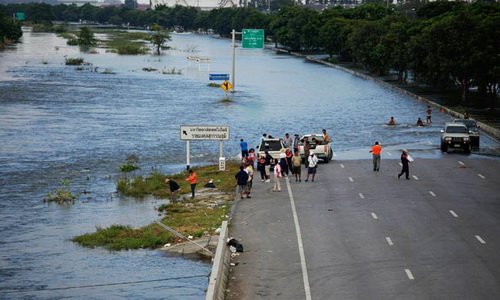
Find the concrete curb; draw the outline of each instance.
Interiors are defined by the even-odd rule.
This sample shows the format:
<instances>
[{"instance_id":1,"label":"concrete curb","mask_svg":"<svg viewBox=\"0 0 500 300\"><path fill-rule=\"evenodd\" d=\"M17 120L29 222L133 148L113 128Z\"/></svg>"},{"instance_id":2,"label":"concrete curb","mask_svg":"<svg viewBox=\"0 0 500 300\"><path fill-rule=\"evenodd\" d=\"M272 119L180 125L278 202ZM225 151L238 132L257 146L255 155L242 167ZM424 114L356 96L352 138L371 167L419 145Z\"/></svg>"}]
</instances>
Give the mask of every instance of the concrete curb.
<instances>
[{"instance_id":1,"label":"concrete curb","mask_svg":"<svg viewBox=\"0 0 500 300\"><path fill-rule=\"evenodd\" d=\"M228 280L230 259L229 247L227 246L228 230L228 224L227 220L222 222L221 230L217 247L214 259L208 287L206 296L205 300L223 300L225 297L225 289L227 285Z\"/></svg>"},{"instance_id":2,"label":"concrete curb","mask_svg":"<svg viewBox=\"0 0 500 300\"><path fill-rule=\"evenodd\" d=\"M302 57L309 61L321 64L346 72L361 78L375 82L381 85L418 100L438 109L442 112L447 114L455 118L464 118L464 115L460 113L434 102L433 101L415 94L404 89L393 85L382 80L375 78L363 73L334 64L324 61L317 59L313 57L298 53L292 52L276 48L272 48L279 52L290 54L295 56ZM496 129L491 126L481 122L476 122L479 126L481 131L485 133L497 141L500 141L500 130Z\"/></svg>"}]
</instances>

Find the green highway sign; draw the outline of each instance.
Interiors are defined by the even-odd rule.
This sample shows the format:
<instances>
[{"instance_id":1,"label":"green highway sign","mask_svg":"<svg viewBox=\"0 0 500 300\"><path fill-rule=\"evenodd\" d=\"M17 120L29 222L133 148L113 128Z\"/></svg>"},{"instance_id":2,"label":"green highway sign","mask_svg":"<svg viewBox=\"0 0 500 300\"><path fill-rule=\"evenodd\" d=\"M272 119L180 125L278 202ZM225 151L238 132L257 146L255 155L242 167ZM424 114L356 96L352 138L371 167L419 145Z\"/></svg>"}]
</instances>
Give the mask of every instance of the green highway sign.
<instances>
[{"instance_id":1,"label":"green highway sign","mask_svg":"<svg viewBox=\"0 0 500 300\"><path fill-rule=\"evenodd\" d=\"M242 47L245 48L264 48L264 30L262 29L243 29L242 32Z\"/></svg>"},{"instance_id":2,"label":"green highway sign","mask_svg":"<svg viewBox=\"0 0 500 300\"><path fill-rule=\"evenodd\" d=\"M19 13L15 13L15 19L18 20L25 20L25 14L22 12L17 12Z\"/></svg>"}]
</instances>

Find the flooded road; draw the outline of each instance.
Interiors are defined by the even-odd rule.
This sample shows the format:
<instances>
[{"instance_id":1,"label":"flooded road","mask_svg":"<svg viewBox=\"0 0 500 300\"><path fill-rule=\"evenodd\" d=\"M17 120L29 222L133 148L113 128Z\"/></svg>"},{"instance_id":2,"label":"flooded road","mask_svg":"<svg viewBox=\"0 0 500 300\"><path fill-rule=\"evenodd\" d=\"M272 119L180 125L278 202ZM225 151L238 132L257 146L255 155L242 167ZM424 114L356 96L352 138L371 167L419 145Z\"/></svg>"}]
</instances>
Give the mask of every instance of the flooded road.
<instances>
[{"instance_id":1,"label":"flooded road","mask_svg":"<svg viewBox=\"0 0 500 300\"><path fill-rule=\"evenodd\" d=\"M303 134L320 132L323 127L330 133L336 153L348 158L371 158L368 152L375 140L392 149L408 148L415 157L439 157L439 130L450 117L435 111L432 125L420 129L414 126L418 117L425 119L426 105L370 82L334 69L268 50L236 49L236 93L228 95L234 102L220 103L225 94L220 88L207 87L209 73L231 73L231 41L190 34L172 34L171 49L162 56L119 56L97 48L98 54L83 53L78 47L67 46L65 40L52 34L25 31L22 43L13 46L0 54L0 297L41 299L74 298L148 298L203 299L211 265L205 262L168 257L159 251L146 250L111 252L101 249L85 249L67 240L72 237L114 224L142 226L159 217L153 208L167 201L160 199L131 199L116 194L116 181L123 176L118 169L130 154L138 155L141 168L134 175L147 174L154 170L170 173L185 169L185 143L179 141L179 125L226 125L231 127L231 140L224 144L225 156L234 157L239 151L239 138L245 139L254 146L263 132L282 138L285 132ZM74 205L64 206L42 203L45 195L60 186L61 180L69 180L73 191L88 191ZM192 164L216 163L219 149L218 142L192 142ZM481 152L496 158L499 148L497 143L482 136ZM93 64L80 70L64 64L65 59L80 57ZM212 64L199 66L186 60L187 56L211 57ZM384 125L393 115L398 125L391 127ZM161 73L173 69L182 70L180 75ZM142 68L155 68L157 72L145 72ZM105 70L116 74L102 74Z\"/></svg>"}]
</instances>

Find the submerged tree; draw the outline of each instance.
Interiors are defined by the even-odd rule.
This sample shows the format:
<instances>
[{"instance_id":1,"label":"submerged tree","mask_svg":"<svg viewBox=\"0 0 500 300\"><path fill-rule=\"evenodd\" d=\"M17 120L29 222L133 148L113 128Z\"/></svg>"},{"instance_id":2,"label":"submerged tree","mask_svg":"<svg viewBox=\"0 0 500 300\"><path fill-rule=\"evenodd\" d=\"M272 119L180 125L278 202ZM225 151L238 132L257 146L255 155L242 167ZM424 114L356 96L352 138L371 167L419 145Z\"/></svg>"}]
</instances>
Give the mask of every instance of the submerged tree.
<instances>
[{"instance_id":1,"label":"submerged tree","mask_svg":"<svg viewBox=\"0 0 500 300\"><path fill-rule=\"evenodd\" d=\"M168 49L168 47L163 45L168 41L171 41L171 37L169 33L164 28L164 27L157 24L154 24L151 28L150 30L155 32L151 34L150 39L154 46L156 50L157 55L160 55L160 50L163 49Z\"/></svg>"},{"instance_id":2,"label":"submerged tree","mask_svg":"<svg viewBox=\"0 0 500 300\"><path fill-rule=\"evenodd\" d=\"M94 45L98 42L97 41L94 37L94 35L90 28L86 27L82 27L80 30L79 36L78 39L78 44L81 45Z\"/></svg>"}]
</instances>

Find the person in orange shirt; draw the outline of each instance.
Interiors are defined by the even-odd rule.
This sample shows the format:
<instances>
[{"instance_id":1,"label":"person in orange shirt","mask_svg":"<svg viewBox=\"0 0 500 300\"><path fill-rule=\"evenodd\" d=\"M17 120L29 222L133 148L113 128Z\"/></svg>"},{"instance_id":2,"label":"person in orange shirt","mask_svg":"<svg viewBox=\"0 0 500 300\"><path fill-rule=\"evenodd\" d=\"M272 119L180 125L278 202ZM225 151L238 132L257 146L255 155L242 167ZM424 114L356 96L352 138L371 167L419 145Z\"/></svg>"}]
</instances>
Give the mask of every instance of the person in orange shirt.
<instances>
[{"instance_id":1,"label":"person in orange shirt","mask_svg":"<svg viewBox=\"0 0 500 300\"><path fill-rule=\"evenodd\" d=\"M184 181L189 181L191 185L192 198L195 198L195 189L197 182L197 176L195 172L191 169L189 171L189 177Z\"/></svg>"},{"instance_id":2,"label":"person in orange shirt","mask_svg":"<svg viewBox=\"0 0 500 300\"><path fill-rule=\"evenodd\" d=\"M379 171L380 166L380 162L381 154L382 147L380 146L378 141L376 141L375 144L369 152L373 154L373 171Z\"/></svg>"}]
</instances>

